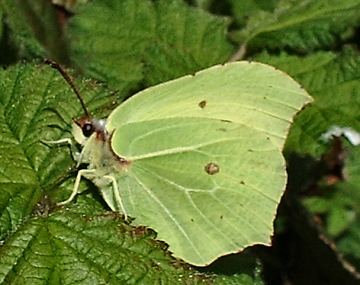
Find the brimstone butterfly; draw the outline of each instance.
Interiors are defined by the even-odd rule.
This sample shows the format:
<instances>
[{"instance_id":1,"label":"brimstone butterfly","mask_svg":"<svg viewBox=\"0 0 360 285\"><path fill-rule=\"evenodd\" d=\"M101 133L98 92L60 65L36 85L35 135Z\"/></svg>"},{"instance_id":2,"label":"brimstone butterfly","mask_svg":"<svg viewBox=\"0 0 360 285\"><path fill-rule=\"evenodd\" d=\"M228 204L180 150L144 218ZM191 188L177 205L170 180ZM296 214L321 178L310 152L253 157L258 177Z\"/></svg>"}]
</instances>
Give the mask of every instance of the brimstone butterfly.
<instances>
[{"instance_id":1,"label":"brimstone butterfly","mask_svg":"<svg viewBox=\"0 0 360 285\"><path fill-rule=\"evenodd\" d=\"M269 244L276 210L285 187L287 178L282 150L293 116L312 99L294 80L284 73L264 64L253 62L237 62L212 67L191 75L152 87L138 93L116 108L106 121L92 119L88 115L74 122L74 139L83 146L78 162L88 164L87 168L79 171L71 198L60 204L70 203L77 194L80 180L83 176L93 181L98 187L105 201L112 210L134 218L133 224L148 226L156 231L159 239L165 241L174 255L193 265L204 266L223 255L236 252L254 244Z\"/></svg>"}]
</instances>

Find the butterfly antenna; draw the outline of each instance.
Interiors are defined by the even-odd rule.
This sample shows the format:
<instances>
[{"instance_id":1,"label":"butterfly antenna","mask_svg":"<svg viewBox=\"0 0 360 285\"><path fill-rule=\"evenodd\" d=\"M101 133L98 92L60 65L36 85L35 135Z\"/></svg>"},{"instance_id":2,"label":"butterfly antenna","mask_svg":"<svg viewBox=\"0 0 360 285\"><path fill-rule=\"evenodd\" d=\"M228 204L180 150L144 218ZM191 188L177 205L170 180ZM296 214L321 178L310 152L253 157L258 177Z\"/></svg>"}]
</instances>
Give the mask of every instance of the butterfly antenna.
<instances>
[{"instance_id":1,"label":"butterfly antenna","mask_svg":"<svg viewBox=\"0 0 360 285\"><path fill-rule=\"evenodd\" d=\"M47 59L46 58L45 63L49 65L53 68L59 71L60 73L66 81L71 87L78 98L84 111L86 116L89 117L90 117L90 113L89 113L81 96L72 79L61 65L54 61Z\"/></svg>"}]
</instances>

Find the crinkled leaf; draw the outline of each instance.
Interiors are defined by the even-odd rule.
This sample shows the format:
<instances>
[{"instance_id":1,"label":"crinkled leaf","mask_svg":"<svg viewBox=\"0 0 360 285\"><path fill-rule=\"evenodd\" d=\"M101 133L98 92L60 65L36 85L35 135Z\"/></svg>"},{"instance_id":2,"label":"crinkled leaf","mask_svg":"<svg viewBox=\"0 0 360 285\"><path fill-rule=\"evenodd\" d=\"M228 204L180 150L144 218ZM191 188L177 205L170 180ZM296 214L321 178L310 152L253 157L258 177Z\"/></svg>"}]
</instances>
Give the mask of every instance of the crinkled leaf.
<instances>
[{"instance_id":1,"label":"crinkled leaf","mask_svg":"<svg viewBox=\"0 0 360 285\"><path fill-rule=\"evenodd\" d=\"M67 86L64 80L46 66L35 66L25 64L12 67L7 70L1 70L0 85L1 94L0 98L1 118L0 126L1 130L0 146L1 150L0 184L2 185L2 193L0 197L1 213L0 217L1 223L0 239L2 239L17 227L30 213L42 195L66 176L66 170L73 164L67 148L51 147L47 146L40 140L53 140L69 135L71 119L79 112L80 106L71 89ZM103 105L108 93L99 94L100 90L88 92L87 99L97 98L89 107Z\"/></svg>"},{"instance_id":2,"label":"crinkled leaf","mask_svg":"<svg viewBox=\"0 0 360 285\"><path fill-rule=\"evenodd\" d=\"M266 11L270 12L271 11L275 8L276 0L243 0L240 1L236 0L230 0L229 2L231 3L232 7L232 11L234 15L238 22L242 24L247 18L248 17L260 11Z\"/></svg>"},{"instance_id":3,"label":"crinkled leaf","mask_svg":"<svg viewBox=\"0 0 360 285\"><path fill-rule=\"evenodd\" d=\"M219 62L224 62L231 52L231 48L225 37L226 22L222 19L210 15L198 9L191 8L179 0L164 1L132 0L119 1L115 0L107 0L105 1L94 1L81 7L71 21L69 29L72 48L72 57L76 64L88 74L117 88L119 84L126 84L129 88L136 86L143 80L148 84L152 84L192 72Z\"/></svg>"},{"instance_id":4,"label":"crinkled leaf","mask_svg":"<svg viewBox=\"0 0 360 285\"><path fill-rule=\"evenodd\" d=\"M135 229L124 225L115 213L101 213L98 209L82 206L81 211L77 210L57 211L47 216L32 217L24 223L7 239L5 244L0 248L0 282L7 284L140 284L185 284L196 284L201 283L201 278L179 266L178 268L170 265L171 260L170 256L164 253L162 245L153 241L154 234L145 229Z\"/></svg>"},{"instance_id":5,"label":"crinkled leaf","mask_svg":"<svg viewBox=\"0 0 360 285\"><path fill-rule=\"evenodd\" d=\"M111 0L105 1L96 1L80 6L72 20L69 27L72 57L77 66L84 70L87 74L116 88L122 87L129 88L136 86L143 79L143 53L151 41L154 29L154 9L149 0L127 0L123 1Z\"/></svg>"},{"instance_id":6,"label":"crinkled leaf","mask_svg":"<svg viewBox=\"0 0 360 285\"><path fill-rule=\"evenodd\" d=\"M8 26L10 30L10 36L15 45L18 50L18 55L21 57L31 58L35 56L40 56L45 54L44 48L41 45L36 39L34 35L30 25L28 24L27 19L24 15L22 9L18 7L17 1L11 0L2 0L0 3L0 7L4 13L5 22Z\"/></svg>"},{"instance_id":7,"label":"crinkled leaf","mask_svg":"<svg viewBox=\"0 0 360 285\"><path fill-rule=\"evenodd\" d=\"M146 50L144 59L145 63L144 76L148 86L194 72L218 63L223 63L227 61L233 49L229 42L226 39L226 33L228 22L225 18L215 17L199 9L186 6L183 1L175 0L157 0L154 5L155 9L155 17L156 23L154 35Z\"/></svg>"},{"instance_id":8,"label":"crinkled leaf","mask_svg":"<svg viewBox=\"0 0 360 285\"><path fill-rule=\"evenodd\" d=\"M257 57L257 59L274 65L286 71L300 82L310 93L315 99L314 103L300 114L295 120L286 145L286 152L296 152L304 155L307 154L318 157L325 152L327 145L322 139L322 135L326 133L332 126L346 127L350 127L359 132L360 128L359 112L360 108L360 56L356 53L349 50L339 55L331 53L322 52L305 57L290 56L285 54L278 56L274 56L264 55Z\"/></svg>"},{"instance_id":9,"label":"crinkled leaf","mask_svg":"<svg viewBox=\"0 0 360 285\"><path fill-rule=\"evenodd\" d=\"M252 15L249 19L245 28L239 32L238 37L239 42L246 43L251 47L288 48L306 51L333 45L345 32L349 36L353 33L351 29L355 29L360 21L360 0L345 0L341 1L333 0L322 0L318 1L306 0L283 0L277 2L277 6L273 12L260 11Z\"/></svg>"},{"instance_id":10,"label":"crinkled leaf","mask_svg":"<svg viewBox=\"0 0 360 285\"><path fill-rule=\"evenodd\" d=\"M62 29L59 15L57 11L50 1L46 0L33 1L27 0L16 0L18 7L22 14L22 18L26 20L26 25L30 25L33 35L46 51L46 53L40 55L48 57L59 62L65 63L69 63L68 51L68 47L63 35L63 29ZM17 29L14 33L18 33Z\"/></svg>"},{"instance_id":11,"label":"crinkled leaf","mask_svg":"<svg viewBox=\"0 0 360 285\"><path fill-rule=\"evenodd\" d=\"M49 1L45 0L36 1L20 0L13 1L5 0L2 2L3 8L5 12L7 24L10 26L11 32L10 36L13 40L15 45L18 50L20 57L26 57L30 58L35 56L40 57L46 56L61 62L68 62L67 46L63 38L62 31L56 11Z\"/></svg>"}]
</instances>

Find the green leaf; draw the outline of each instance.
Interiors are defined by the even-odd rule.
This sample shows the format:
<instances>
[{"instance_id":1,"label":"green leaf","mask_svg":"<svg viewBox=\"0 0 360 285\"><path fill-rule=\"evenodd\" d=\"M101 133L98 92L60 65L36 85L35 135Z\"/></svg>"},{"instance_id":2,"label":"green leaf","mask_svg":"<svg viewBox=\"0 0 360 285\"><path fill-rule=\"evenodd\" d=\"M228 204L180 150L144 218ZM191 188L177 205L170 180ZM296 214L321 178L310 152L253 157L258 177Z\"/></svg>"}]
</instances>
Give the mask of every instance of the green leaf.
<instances>
[{"instance_id":1,"label":"green leaf","mask_svg":"<svg viewBox=\"0 0 360 285\"><path fill-rule=\"evenodd\" d=\"M193 76L188 76L144 90L131 98L112 112L107 122L106 129L111 135L111 149L95 133L85 143L82 162L90 163L89 169L82 175L92 180L100 189L105 200L111 209L126 213L135 218L134 224L150 226L157 232L159 239L166 241L174 255L191 264L205 266L220 256L238 251L254 243L269 244L276 209L286 184L285 164L281 152L293 115L311 99L301 87L285 74L269 66L256 63L243 62L213 67L200 72Z\"/></svg>"},{"instance_id":2,"label":"green leaf","mask_svg":"<svg viewBox=\"0 0 360 285\"><path fill-rule=\"evenodd\" d=\"M118 90L120 86L126 89L135 87L143 78L143 53L151 41L154 29L154 9L149 0L127 0L123 1L109 0L105 1L93 1L87 4L81 5L70 23L69 30L71 45L72 58L78 67L85 71L87 75L107 83ZM108 26L111 22L111 28Z\"/></svg>"},{"instance_id":3,"label":"green leaf","mask_svg":"<svg viewBox=\"0 0 360 285\"><path fill-rule=\"evenodd\" d=\"M24 15L22 9L18 7L17 1L9 0L2 0L0 3L0 7L4 13L5 22L9 28L10 32L10 36L16 47L18 49L17 54L20 58L24 57L27 58L31 58L39 56L43 56L45 53L44 49L41 45L36 39L34 35L30 25L26 22L27 18ZM37 6L37 7L41 6L40 1Z\"/></svg>"},{"instance_id":4,"label":"green leaf","mask_svg":"<svg viewBox=\"0 0 360 285\"><path fill-rule=\"evenodd\" d=\"M337 245L338 249L345 258L354 265L359 272L360 268L360 225L359 218L357 218L356 222L351 225L352 226L348 228L348 231L343 237L338 240Z\"/></svg>"},{"instance_id":5,"label":"green leaf","mask_svg":"<svg viewBox=\"0 0 360 285\"><path fill-rule=\"evenodd\" d=\"M14 43L19 50L19 57L31 58L36 57L49 57L60 62L67 63L68 61L67 45L64 39L57 12L52 4L48 0L32 1L22 0L12 1L4 0L2 4L6 15L7 22L11 29L11 36L13 39Z\"/></svg>"},{"instance_id":6,"label":"green leaf","mask_svg":"<svg viewBox=\"0 0 360 285\"><path fill-rule=\"evenodd\" d=\"M325 52L318 53L305 57L292 56L284 54L277 56L271 56L263 54L256 59L271 64L287 72L301 83L310 93L315 99L314 103L300 114L296 118L288 139L285 149L286 153L295 152L303 155L307 154L318 158L326 151L328 144L322 139L322 135L329 131L332 126L349 127L359 132L360 128L359 112L360 108L360 98L359 94L360 86L359 76L360 72L360 56L351 50L346 50L341 54L337 55L333 53Z\"/></svg>"},{"instance_id":7,"label":"green leaf","mask_svg":"<svg viewBox=\"0 0 360 285\"><path fill-rule=\"evenodd\" d=\"M277 2L277 6L273 12L260 11L252 15L249 19L245 28L238 33L238 40L242 43L246 43L251 48L267 47L272 49L277 48L288 48L305 51L332 46L335 44L339 37L346 36L348 37L353 34L356 27L360 22L360 13L359 15L360 4L360 0L346 0L342 1L330 0L322 0L318 1L306 0L297 1L293 0L283 0Z\"/></svg>"},{"instance_id":8,"label":"green leaf","mask_svg":"<svg viewBox=\"0 0 360 285\"><path fill-rule=\"evenodd\" d=\"M186 6L183 1L175 0L157 0L154 5L156 14L156 24L155 33L148 45L145 55L145 64L144 75L147 85L152 85L185 75L219 63L223 63L227 61L231 55L233 48L226 39L226 33L229 22L227 19L213 16L199 9Z\"/></svg>"},{"instance_id":9,"label":"green leaf","mask_svg":"<svg viewBox=\"0 0 360 285\"><path fill-rule=\"evenodd\" d=\"M133 229L122 224L116 213L95 213L90 206L85 213L84 206L80 214L78 210L58 211L48 216L38 217L32 217L13 234L0 249L0 282L4 284L137 284L182 284L196 284L201 282L201 275L191 275L191 271L186 271L181 267L170 267L171 257L164 253L162 244L153 242L154 234L145 229Z\"/></svg>"},{"instance_id":10,"label":"green leaf","mask_svg":"<svg viewBox=\"0 0 360 285\"><path fill-rule=\"evenodd\" d=\"M147 0L127 0L123 1L111 0L104 1L93 1L86 5L82 5L70 23L69 29L72 48L72 58L79 67L83 69L85 73L116 88L121 84L125 84L129 88L134 88L144 81L146 85L150 85L186 74L217 63L224 62L230 56L231 48L225 37L227 22L223 19L212 16L198 9L191 8L179 0L160 0L152 2ZM111 22L111 29L108 27Z\"/></svg>"},{"instance_id":11,"label":"green leaf","mask_svg":"<svg viewBox=\"0 0 360 285\"><path fill-rule=\"evenodd\" d=\"M0 238L2 239L15 229L31 212L42 195L64 178L64 169L68 169L73 163L68 152L62 151L57 147L50 148L40 141L45 140L51 140L63 138L67 131L69 137L69 130L71 119L80 111L80 105L69 87L66 87L64 80L46 66L35 66L23 64L0 71L0 87L1 91L0 102L0 125L1 133L0 146L1 150L0 154L1 162L0 183L3 188L2 195L0 195ZM88 107L93 108L105 103L106 94L99 94L100 90L89 92L86 98L98 98Z\"/></svg>"},{"instance_id":12,"label":"green leaf","mask_svg":"<svg viewBox=\"0 0 360 285\"><path fill-rule=\"evenodd\" d=\"M240 1L236 0L231 0L228 2L230 2L232 6L232 10L235 17L239 23L243 24L248 17L254 14L259 13L259 11L267 11L269 12L273 10L277 1L273 0L244 0Z\"/></svg>"}]
</instances>

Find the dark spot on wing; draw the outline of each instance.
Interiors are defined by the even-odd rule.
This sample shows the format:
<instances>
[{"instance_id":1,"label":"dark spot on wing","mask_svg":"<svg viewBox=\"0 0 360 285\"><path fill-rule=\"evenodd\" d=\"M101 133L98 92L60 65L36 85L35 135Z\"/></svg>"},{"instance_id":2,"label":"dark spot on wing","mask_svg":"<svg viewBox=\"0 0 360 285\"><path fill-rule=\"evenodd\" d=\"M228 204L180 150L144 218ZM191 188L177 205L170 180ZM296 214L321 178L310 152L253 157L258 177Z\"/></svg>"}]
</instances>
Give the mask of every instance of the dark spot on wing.
<instances>
[{"instance_id":1,"label":"dark spot on wing","mask_svg":"<svg viewBox=\"0 0 360 285\"><path fill-rule=\"evenodd\" d=\"M248 152L253 152L253 150L252 149L248 149Z\"/></svg>"},{"instance_id":2,"label":"dark spot on wing","mask_svg":"<svg viewBox=\"0 0 360 285\"><path fill-rule=\"evenodd\" d=\"M221 214L220 219L223 219L223 215L222 216Z\"/></svg>"},{"instance_id":3,"label":"dark spot on wing","mask_svg":"<svg viewBox=\"0 0 360 285\"><path fill-rule=\"evenodd\" d=\"M207 174L212 175L213 175L219 172L220 169L218 165L212 162L208 163L204 168L204 170L205 170Z\"/></svg>"},{"instance_id":4,"label":"dark spot on wing","mask_svg":"<svg viewBox=\"0 0 360 285\"><path fill-rule=\"evenodd\" d=\"M232 121L228 120L221 119L221 122L232 123Z\"/></svg>"},{"instance_id":5,"label":"dark spot on wing","mask_svg":"<svg viewBox=\"0 0 360 285\"><path fill-rule=\"evenodd\" d=\"M194 223L194 219L193 218L190 219L192 223L193 221Z\"/></svg>"},{"instance_id":6,"label":"dark spot on wing","mask_svg":"<svg viewBox=\"0 0 360 285\"><path fill-rule=\"evenodd\" d=\"M240 182L240 184L245 185L245 183L242 179Z\"/></svg>"},{"instance_id":7,"label":"dark spot on wing","mask_svg":"<svg viewBox=\"0 0 360 285\"><path fill-rule=\"evenodd\" d=\"M206 107L207 101L205 100L201 100L203 101L199 102L198 106L203 109Z\"/></svg>"},{"instance_id":8,"label":"dark spot on wing","mask_svg":"<svg viewBox=\"0 0 360 285\"><path fill-rule=\"evenodd\" d=\"M225 128L218 128L217 131L226 132L228 130Z\"/></svg>"}]
</instances>

